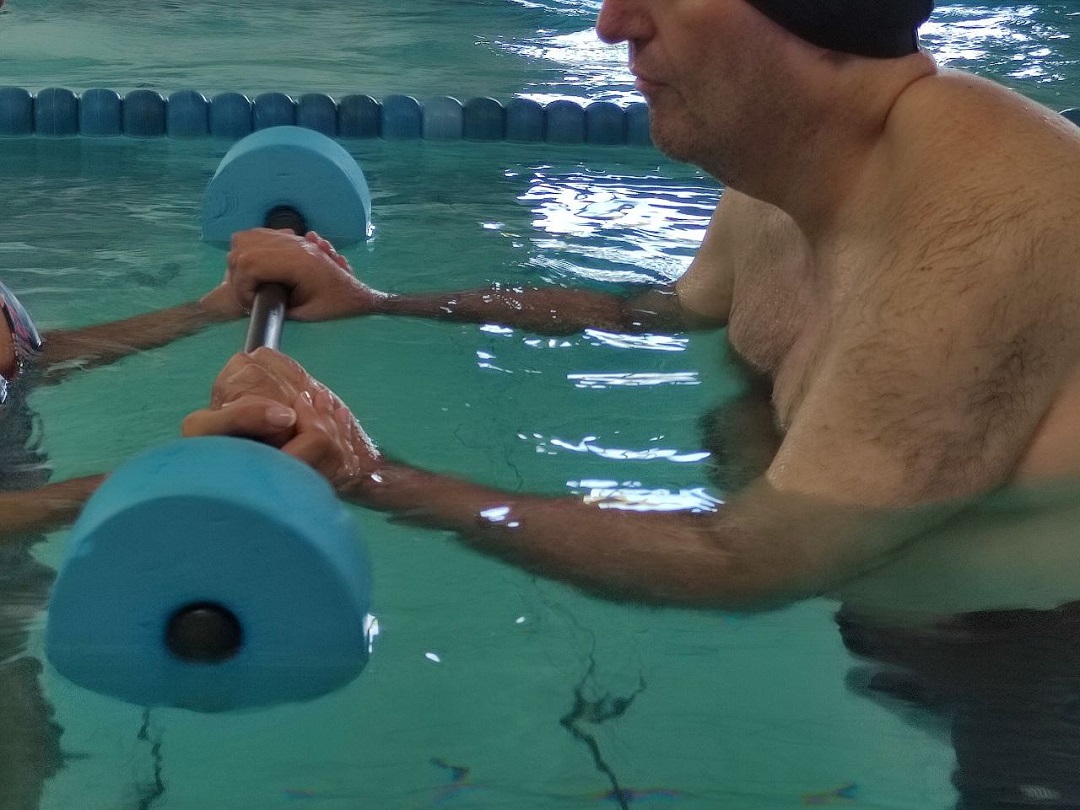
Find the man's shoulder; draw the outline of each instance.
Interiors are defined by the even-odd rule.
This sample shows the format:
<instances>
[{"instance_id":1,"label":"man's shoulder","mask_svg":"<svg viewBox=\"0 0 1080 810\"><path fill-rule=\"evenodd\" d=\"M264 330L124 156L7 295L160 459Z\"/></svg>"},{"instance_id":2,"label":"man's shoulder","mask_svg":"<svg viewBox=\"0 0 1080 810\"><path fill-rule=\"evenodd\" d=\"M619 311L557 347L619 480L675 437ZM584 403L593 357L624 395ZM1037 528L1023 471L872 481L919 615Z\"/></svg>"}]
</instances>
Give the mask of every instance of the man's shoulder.
<instances>
[{"instance_id":1,"label":"man's shoulder","mask_svg":"<svg viewBox=\"0 0 1080 810\"><path fill-rule=\"evenodd\" d=\"M1014 231L1035 235L1057 223L1080 216L1080 127L1049 109L985 79L951 70L914 83L897 103L890 121L881 173L875 176L875 192L890 197L890 209L899 213L897 225L916 226L929 239L938 239L940 228L954 232L968 228L1009 239Z\"/></svg>"},{"instance_id":2,"label":"man's shoulder","mask_svg":"<svg viewBox=\"0 0 1080 810\"><path fill-rule=\"evenodd\" d=\"M986 312L1006 300L1023 300L1031 309L1080 306L1080 276L1076 272L1076 256L1080 254L1080 230L1074 226L1080 215L1080 128L1055 113L987 80L951 70L914 83L898 104L883 157L852 207L875 247L867 255L888 257L867 274L866 297L893 297L896 302L938 301ZM1027 311L1016 310L1017 317L1027 317Z\"/></svg>"},{"instance_id":3,"label":"man's shoulder","mask_svg":"<svg viewBox=\"0 0 1080 810\"><path fill-rule=\"evenodd\" d=\"M912 82L898 97L897 103L900 110L909 110L920 117L927 111L948 107L956 114L970 115L983 111L1000 113L1004 109L1015 111L1038 106L1019 93L991 80L963 71L947 69L941 69Z\"/></svg>"},{"instance_id":4,"label":"man's shoulder","mask_svg":"<svg viewBox=\"0 0 1080 810\"><path fill-rule=\"evenodd\" d=\"M898 149L908 149L908 155L933 148L949 156L949 163L957 149L967 156L963 163L977 162L980 158L999 160L1007 149L1010 166L1019 158L1034 161L1049 158L1059 159L1064 155L1080 158L1080 128L1047 107L995 82L962 71L944 70L915 81L900 94L890 114L887 135Z\"/></svg>"}]
</instances>

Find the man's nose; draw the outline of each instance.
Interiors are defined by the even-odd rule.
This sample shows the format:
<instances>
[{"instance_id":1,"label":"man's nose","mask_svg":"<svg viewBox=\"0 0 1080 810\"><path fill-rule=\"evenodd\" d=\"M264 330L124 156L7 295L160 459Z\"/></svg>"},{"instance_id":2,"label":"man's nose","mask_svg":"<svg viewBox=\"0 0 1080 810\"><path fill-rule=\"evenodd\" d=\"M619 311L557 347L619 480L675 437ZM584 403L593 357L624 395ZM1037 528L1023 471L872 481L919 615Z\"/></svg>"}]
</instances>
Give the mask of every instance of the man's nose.
<instances>
[{"instance_id":1,"label":"man's nose","mask_svg":"<svg viewBox=\"0 0 1080 810\"><path fill-rule=\"evenodd\" d=\"M645 19L640 0L603 0L596 24L596 31L601 40L610 44L639 39L644 35Z\"/></svg>"}]
</instances>

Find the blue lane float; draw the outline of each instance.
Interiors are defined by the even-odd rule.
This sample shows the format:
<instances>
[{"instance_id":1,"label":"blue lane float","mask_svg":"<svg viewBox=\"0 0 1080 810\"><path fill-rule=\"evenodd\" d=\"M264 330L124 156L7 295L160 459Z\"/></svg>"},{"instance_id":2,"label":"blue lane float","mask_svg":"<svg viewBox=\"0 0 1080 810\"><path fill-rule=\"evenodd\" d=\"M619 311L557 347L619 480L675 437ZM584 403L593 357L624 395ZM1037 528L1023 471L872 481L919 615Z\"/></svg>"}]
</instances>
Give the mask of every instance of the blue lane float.
<instances>
[{"instance_id":1,"label":"blue lane float","mask_svg":"<svg viewBox=\"0 0 1080 810\"><path fill-rule=\"evenodd\" d=\"M209 135L209 102L202 94L195 91L178 91L168 97L166 112L166 134L171 138L200 137Z\"/></svg>"},{"instance_id":2,"label":"blue lane float","mask_svg":"<svg viewBox=\"0 0 1080 810\"><path fill-rule=\"evenodd\" d=\"M34 133L34 100L32 95L24 89L12 87L2 87L0 91L0 134L15 136L24 136Z\"/></svg>"},{"instance_id":3,"label":"blue lane float","mask_svg":"<svg viewBox=\"0 0 1080 810\"><path fill-rule=\"evenodd\" d=\"M210 137L238 140L260 129L293 124L338 139L378 138L487 141L651 147L648 106L642 102L620 105L606 101L581 102L562 98L544 105L532 99L516 98L504 103L489 97L477 97L462 101L449 95L421 100L409 95L395 94L381 100L355 93L336 100L327 94L311 93L295 98L280 92L261 93L253 99L240 92L222 92L209 99L195 90L182 90L165 97L153 90L134 90L123 97L114 90L99 88L86 90L79 94L63 88L50 88L34 93L19 87L0 87L0 137L53 136L126 137ZM1080 126L1080 107L1062 110L1064 116Z\"/></svg>"},{"instance_id":4,"label":"blue lane float","mask_svg":"<svg viewBox=\"0 0 1080 810\"><path fill-rule=\"evenodd\" d=\"M503 105L495 99L488 97L478 97L467 101L464 106L463 138L470 140L493 141L504 140L506 132L506 111Z\"/></svg>"},{"instance_id":5,"label":"blue lane float","mask_svg":"<svg viewBox=\"0 0 1080 810\"><path fill-rule=\"evenodd\" d=\"M252 102L243 93L227 92L215 96L209 105L209 132L211 136L229 139L239 139L250 135L254 130Z\"/></svg>"},{"instance_id":6,"label":"blue lane float","mask_svg":"<svg viewBox=\"0 0 1080 810\"><path fill-rule=\"evenodd\" d=\"M123 101L119 93L111 90L98 88L85 91L79 98L79 134L91 137L114 137L122 134L122 111Z\"/></svg>"},{"instance_id":7,"label":"blue lane float","mask_svg":"<svg viewBox=\"0 0 1080 810\"><path fill-rule=\"evenodd\" d=\"M558 100L550 103L546 108L545 133L545 140L552 143L565 144L580 144L585 142L586 132L586 110L577 103L567 100Z\"/></svg>"},{"instance_id":8,"label":"blue lane float","mask_svg":"<svg viewBox=\"0 0 1080 810\"><path fill-rule=\"evenodd\" d=\"M253 108L254 112L254 129L259 130L277 126L292 126L296 124L296 105L292 98L286 94L277 92L259 94L254 100Z\"/></svg>"},{"instance_id":9,"label":"blue lane float","mask_svg":"<svg viewBox=\"0 0 1080 810\"><path fill-rule=\"evenodd\" d=\"M51 88L39 92L34 102L34 131L41 135L62 137L77 135L79 131L79 98L74 92L61 88Z\"/></svg>"},{"instance_id":10,"label":"blue lane float","mask_svg":"<svg viewBox=\"0 0 1080 810\"><path fill-rule=\"evenodd\" d=\"M440 140L460 140L464 134L464 126L465 108L457 99L450 97L440 97L424 102L422 109L422 135L423 139Z\"/></svg>"},{"instance_id":11,"label":"blue lane float","mask_svg":"<svg viewBox=\"0 0 1080 810\"><path fill-rule=\"evenodd\" d=\"M34 93L19 87L0 87L0 137L65 136L157 138L162 137L187 138L210 137L238 140L265 128L296 125L332 138L361 139L365 138L494 141L615 146L650 146L647 104L636 102L623 107L608 101L580 102L562 98L544 105L521 97L503 103L487 96L463 100L448 95L422 100L400 93L380 99L353 93L336 100L327 94L309 93L296 98L280 92L261 93L252 98L237 92L222 92L210 98L195 90L179 90L166 96L154 90L139 89L122 96L112 89L96 88L77 93L63 88L51 88Z\"/></svg>"},{"instance_id":12,"label":"blue lane float","mask_svg":"<svg viewBox=\"0 0 1080 810\"><path fill-rule=\"evenodd\" d=\"M417 139L421 137L423 129L423 108L419 101L410 95L395 94L384 99L382 103L382 122L381 127L382 137L389 139Z\"/></svg>"},{"instance_id":13,"label":"blue lane float","mask_svg":"<svg viewBox=\"0 0 1080 810\"><path fill-rule=\"evenodd\" d=\"M83 687L142 706L167 706L206 712L230 711L312 699L351 682L368 660L375 626L368 612L371 586L370 562L348 511L322 476L280 451L243 438L207 437L180 440L141 454L113 472L86 505L71 531L68 553L52 590L45 634L45 654L62 676ZM257 226L290 228L298 234L315 227L340 244L365 240L370 230L370 193L362 170L341 145L314 130L284 125L260 130L232 145L203 194L203 241L225 248L234 232ZM244 349L278 348L288 292L281 285L267 284L257 290ZM154 99L146 95L135 119L150 122L148 132L167 128ZM194 111L182 130L199 131L198 100L187 97Z\"/></svg>"},{"instance_id":14,"label":"blue lane float","mask_svg":"<svg viewBox=\"0 0 1080 810\"><path fill-rule=\"evenodd\" d=\"M313 130L333 139L338 133L337 117L338 113L337 106L332 97L324 94L314 93L309 93L300 97L297 103L296 116L296 125L303 128Z\"/></svg>"},{"instance_id":15,"label":"blue lane float","mask_svg":"<svg viewBox=\"0 0 1080 810\"><path fill-rule=\"evenodd\" d=\"M164 136L167 131L166 121L167 117L166 106L166 99L153 90L137 90L126 95L121 106L122 130L126 136L141 138L155 138Z\"/></svg>"},{"instance_id":16,"label":"blue lane float","mask_svg":"<svg viewBox=\"0 0 1080 810\"><path fill-rule=\"evenodd\" d=\"M586 107L586 125L585 140L589 143L608 145L617 145L625 143L627 139L626 125L626 118L621 107L610 102L596 102Z\"/></svg>"},{"instance_id":17,"label":"blue lane float","mask_svg":"<svg viewBox=\"0 0 1080 810\"><path fill-rule=\"evenodd\" d=\"M527 143L544 142L547 130L545 108L536 101L530 99L516 98L506 104L506 127L505 138L511 141Z\"/></svg>"},{"instance_id":18,"label":"blue lane float","mask_svg":"<svg viewBox=\"0 0 1080 810\"><path fill-rule=\"evenodd\" d=\"M382 133L382 104L371 96L352 94L342 98L337 104L338 137L349 139L380 138Z\"/></svg>"}]
</instances>

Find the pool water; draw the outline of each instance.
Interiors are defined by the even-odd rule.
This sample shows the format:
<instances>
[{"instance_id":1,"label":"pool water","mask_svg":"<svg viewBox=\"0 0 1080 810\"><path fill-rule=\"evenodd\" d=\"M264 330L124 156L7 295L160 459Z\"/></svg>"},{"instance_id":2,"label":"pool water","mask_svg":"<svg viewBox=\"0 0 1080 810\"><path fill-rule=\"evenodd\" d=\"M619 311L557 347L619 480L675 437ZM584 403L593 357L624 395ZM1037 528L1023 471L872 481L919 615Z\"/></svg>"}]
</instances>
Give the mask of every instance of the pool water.
<instances>
[{"instance_id":1,"label":"pool water","mask_svg":"<svg viewBox=\"0 0 1080 810\"><path fill-rule=\"evenodd\" d=\"M953 800L949 741L846 690L850 665L825 600L752 617L607 604L473 554L443 534L412 529L359 509L354 512L373 559L379 636L370 665L352 685L317 701L232 716L141 709L71 686L46 667L43 680L70 759L44 790L46 810L138 808L563 808L663 806L764 810L823 805L944 810ZM698 417L740 388L715 335L630 337L594 332L554 340L494 327L374 318L321 324L288 324L283 347L345 398L385 451L419 465L505 488L560 494L614 489L650 493L673 505L707 508L724 494L710 487ZM90 87L350 93L632 100L623 49L601 47L589 29L599 2L505 0L299 3L289 6L163 2L153 6L74 0L8 0L0 14L0 85ZM356 141L347 144L371 184L375 237L345 254L373 286L398 291L469 288L504 282L598 286L673 279L688 265L720 191L714 182L649 150L460 143ZM220 277L224 256L198 240L199 195L228 146L224 141L28 140L0 141L0 272L46 330L123 317L197 297ZM176 435L181 416L204 403L215 372L243 341L239 322L35 392L55 480L101 471ZM943 6L926 32L945 62L992 76L1057 109L1080 104L1080 15L1062 4ZM38 552L43 562L59 565L68 537L59 531Z\"/></svg>"},{"instance_id":2,"label":"pool water","mask_svg":"<svg viewBox=\"0 0 1080 810\"><path fill-rule=\"evenodd\" d=\"M318 702L226 718L156 709L145 735L142 711L78 689L47 672L48 692L73 760L47 787L45 807L114 808L127 797L155 793L159 768L168 807L285 807L307 792L332 807L429 807L449 793L464 807L589 807L613 787L674 792L688 804L731 797L749 807L771 807L879 768L858 762L870 743L836 739L832 753L800 729L830 729L838 716L873 712L850 705L841 685L846 664L824 603L754 620L607 605L473 555L444 536L389 524L382 516L355 511L375 561L375 611L382 629L372 663L354 685ZM736 388L712 368L722 362L714 337L631 339L597 333L552 340L495 328L375 319L327 324L288 324L284 346L349 401L385 450L433 469L463 471L494 485L554 492L612 488L665 490L675 502L707 504L705 464L696 416ZM487 149L375 142L352 145L372 187L376 239L347 255L375 286L396 288L472 287L496 280L577 284L661 280L680 272L696 243L717 191L691 171L640 153L543 148L524 157L510 144ZM37 139L11 144L2 157L4 174L33 201L4 223L1 243L9 245L12 282L43 317L42 328L132 313L197 296L220 276L222 254L198 241L199 196L226 144ZM179 418L204 402L213 372L240 345L244 325L237 323L75 378L35 395L57 479L107 468L176 434ZM644 688L623 716L561 725L578 699L628 698ZM40 554L57 565L66 539L59 533ZM458 784L439 761L470 769L469 783ZM881 726L855 719L850 731L877 737ZM576 732L595 737L605 773ZM882 778L872 789L904 796L906 788ZM774 757L795 757L798 767L775 769ZM760 688L771 682L773 695L759 710ZM799 688L787 691L785 681L798 670ZM780 744L765 760L766 740ZM799 645L780 642L797 631Z\"/></svg>"},{"instance_id":3,"label":"pool water","mask_svg":"<svg viewBox=\"0 0 1080 810\"><path fill-rule=\"evenodd\" d=\"M380 0L299 0L286 6L239 0L224 5L176 0L137 6L115 0L8 0L0 11L0 82L35 89L56 86L78 89L103 86L122 92L143 87L167 91L191 88L210 94L224 91L346 94L360 92L379 98L391 94L515 97L640 101L626 66L625 47L600 44L591 28L601 4L596 0L415 0L403 4ZM922 37L943 64L970 70L997 79L1055 108L1080 104L1076 81L1080 68L1080 47L1075 40L1079 14L1069 0L1041 3L939 3Z\"/></svg>"}]
</instances>

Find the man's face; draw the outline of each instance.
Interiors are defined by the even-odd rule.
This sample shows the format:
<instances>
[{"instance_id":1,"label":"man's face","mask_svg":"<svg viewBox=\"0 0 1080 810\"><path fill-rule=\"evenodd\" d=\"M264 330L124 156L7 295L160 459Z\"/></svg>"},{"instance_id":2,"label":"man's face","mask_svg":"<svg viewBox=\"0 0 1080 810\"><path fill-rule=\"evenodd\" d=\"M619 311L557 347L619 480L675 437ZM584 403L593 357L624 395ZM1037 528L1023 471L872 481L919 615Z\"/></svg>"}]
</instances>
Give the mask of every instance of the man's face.
<instances>
[{"instance_id":1,"label":"man's face","mask_svg":"<svg viewBox=\"0 0 1080 810\"><path fill-rule=\"evenodd\" d=\"M597 22L597 33L606 43L629 42L630 68L638 78L636 85L649 103L653 140L659 148L678 159L709 167L723 161L728 152L739 147L767 117L777 77L769 56L781 30L743 0L604 0Z\"/></svg>"}]
</instances>

